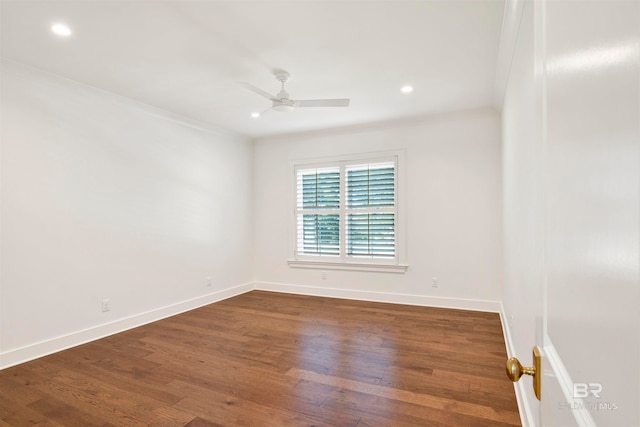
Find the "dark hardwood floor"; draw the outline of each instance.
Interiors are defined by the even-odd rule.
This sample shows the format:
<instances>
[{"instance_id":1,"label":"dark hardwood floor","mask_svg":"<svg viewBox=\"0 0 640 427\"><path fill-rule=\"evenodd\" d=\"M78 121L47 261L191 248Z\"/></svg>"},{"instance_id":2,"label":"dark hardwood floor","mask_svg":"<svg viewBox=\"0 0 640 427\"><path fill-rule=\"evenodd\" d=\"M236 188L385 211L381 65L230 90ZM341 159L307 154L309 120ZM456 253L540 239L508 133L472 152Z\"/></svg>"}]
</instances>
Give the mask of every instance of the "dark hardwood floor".
<instances>
[{"instance_id":1,"label":"dark hardwood floor","mask_svg":"<svg viewBox=\"0 0 640 427\"><path fill-rule=\"evenodd\" d=\"M253 291L243 295L0 371L0 425L133 426L358 426L392 427L407 426L520 426L513 387L505 374L506 351L498 314L378 303Z\"/></svg>"}]
</instances>

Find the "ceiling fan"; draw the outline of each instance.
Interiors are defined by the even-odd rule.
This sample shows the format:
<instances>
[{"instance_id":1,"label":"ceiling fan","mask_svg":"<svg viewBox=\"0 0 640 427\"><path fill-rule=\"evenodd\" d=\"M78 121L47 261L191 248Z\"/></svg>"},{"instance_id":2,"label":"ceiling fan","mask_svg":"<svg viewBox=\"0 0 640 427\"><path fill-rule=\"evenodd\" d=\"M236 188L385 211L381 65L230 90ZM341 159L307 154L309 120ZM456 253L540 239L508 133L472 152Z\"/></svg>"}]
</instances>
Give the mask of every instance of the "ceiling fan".
<instances>
[{"instance_id":1,"label":"ceiling fan","mask_svg":"<svg viewBox=\"0 0 640 427\"><path fill-rule=\"evenodd\" d=\"M296 108L309 107L345 107L349 106L350 99L326 99L304 100L294 100L290 99L289 95L285 90L284 86L291 76L288 72L282 70L278 70L273 73L277 80L281 82L281 91L275 96L257 87L245 82L239 83L249 90L272 101L272 106L269 108L277 111L291 111Z\"/></svg>"}]
</instances>

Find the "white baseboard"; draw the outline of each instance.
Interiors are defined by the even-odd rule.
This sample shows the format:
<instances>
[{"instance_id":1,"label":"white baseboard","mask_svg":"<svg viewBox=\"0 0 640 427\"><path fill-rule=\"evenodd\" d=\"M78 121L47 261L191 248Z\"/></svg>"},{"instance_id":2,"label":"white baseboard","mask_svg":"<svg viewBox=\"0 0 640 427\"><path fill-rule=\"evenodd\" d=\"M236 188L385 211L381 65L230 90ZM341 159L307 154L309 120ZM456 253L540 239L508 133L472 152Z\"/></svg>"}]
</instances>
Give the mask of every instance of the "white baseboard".
<instances>
[{"instance_id":1,"label":"white baseboard","mask_svg":"<svg viewBox=\"0 0 640 427\"><path fill-rule=\"evenodd\" d=\"M378 302L424 306L479 311L500 313L501 304L499 301L438 297L395 293L364 291L296 285L267 282L254 282L254 289L260 290L305 295Z\"/></svg>"},{"instance_id":2,"label":"white baseboard","mask_svg":"<svg viewBox=\"0 0 640 427\"><path fill-rule=\"evenodd\" d=\"M521 420L522 427L536 427L533 411L527 399L524 388L525 384L521 381L513 383L519 412ZM507 317L501 302L499 312L502 325L503 334L508 358L515 356L515 348L511 337L510 328L507 321Z\"/></svg>"},{"instance_id":3,"label":"white baseboard","mask_svg":"<svg viewBox=\"0 0 640 427\"><path fill-rule=\"evenodd\" d=\"M57 352L146 324L156 321L238 295L245 293L254 289L254 283L248 283L225 289L205 295L124 318L39 342L23 347L0 353L0 369L6 368Z\"/></svg>"}]
</instances>

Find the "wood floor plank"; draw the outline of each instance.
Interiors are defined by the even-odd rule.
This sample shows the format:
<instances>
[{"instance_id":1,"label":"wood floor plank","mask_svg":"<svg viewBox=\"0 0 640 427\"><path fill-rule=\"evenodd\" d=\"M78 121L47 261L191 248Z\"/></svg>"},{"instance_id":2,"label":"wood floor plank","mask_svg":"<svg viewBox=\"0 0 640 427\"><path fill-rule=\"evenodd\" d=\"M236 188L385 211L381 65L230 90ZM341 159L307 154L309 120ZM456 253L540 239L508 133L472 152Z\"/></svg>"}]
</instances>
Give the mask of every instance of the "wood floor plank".
<instances>
[{"instance_id":1,"label":"wood floor plank","mask_svg":"<svg viewBox=\"0 0 640 427\"><path fill-rule=\"evenodd\" d=\"M254 291L36 360L0 371L0 425L76 425L80 426L181 425L196 427L247 426L343 427L383 427L452 426L503 427L520 425L513 387L503 371L506 355L500 320L497 314Z\"/></svg>"},{"instance_id":2,"label":"wood floor plank","mask_svg":"<svg viewBox=\"0 0 640 427\"><path fill-rule=\"evenodd\" d=\"M58 425L65 426L74 425L90 427L94 426L99 427L112 427L113 424L98 419L89 413L80 410L76 407L65 403L53 397L49 397L40 400L29 405L29 408L37 412L46 418L47 421L53 421Z\"/></svg>"},{"instance_id":3,"label":"wood floor plank","mask_svg":"<svg viewBox=\"0 0 640 427\"><path fill-rule=\"evenodd\" d=\"M346 390L355 391L366 395L375 396L390 400L400 401L434 409L446 410L450 412L472 416L488 420L500 422L513 422L515 417L509 412L497 411L493 408L489 406L479 405L462 401L445 398L398 389L391 388L373 384L369 384L340 377L334 377L309 371L305 371L293 368L286 374L302 379L341 388Z\"/></svg>"},{"instance_id":4,"label":"wood floor plank","mask_svg":"<svg viewBox=\"0 0 640 427\"><path fill-rule=\"evenodd\" d=\"M216 417L217 422L224 421L229 425L268 425L279 426L324 425L355 426L360 419L349 414L337 413L331 413L331 423L325 420L328 413L317 406L309 404L303 404L293 395L283 394L274 389L274 396L267 399L263 391L260 395L245 393L232 396L210 388L207 389L180 381L177 381L170 386L177 387L194 398L190 402L183 401L176 405L184 409L198 408L196 414L210 418L213 410Z\"/></svg>"},{"instance_id":5,"label":"wood floor plank","mask_svg":"<svg viewBox=\"0 0 640 427\"><path fill-rule=\"evenodd\" d=\"M185 425L185 427L223 427L223 424L216 423L203 418L197 417Z\"/></svg>"}]
</instances>

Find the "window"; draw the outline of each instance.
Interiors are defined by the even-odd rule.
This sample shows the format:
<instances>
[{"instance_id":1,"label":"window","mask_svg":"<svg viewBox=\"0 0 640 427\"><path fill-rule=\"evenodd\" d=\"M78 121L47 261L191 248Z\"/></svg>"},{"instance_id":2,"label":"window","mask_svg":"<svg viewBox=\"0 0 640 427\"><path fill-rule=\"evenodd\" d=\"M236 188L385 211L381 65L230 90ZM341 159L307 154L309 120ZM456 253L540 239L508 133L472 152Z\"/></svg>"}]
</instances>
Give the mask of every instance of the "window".
<instances>
[{"instance_id":1,"label":"window","mask_svg":"<svg viewBox=\"0 0 640 427\"><path fill-rule=\"evenodd\" d=\"M295 166L295 258L289 265L300 266L296 261L308 261L304 264L363 265L395 265L399 263L397 239L398 235L397 180L397 156L383 158L355 160Z\"/></svg>"}]
</instances>

